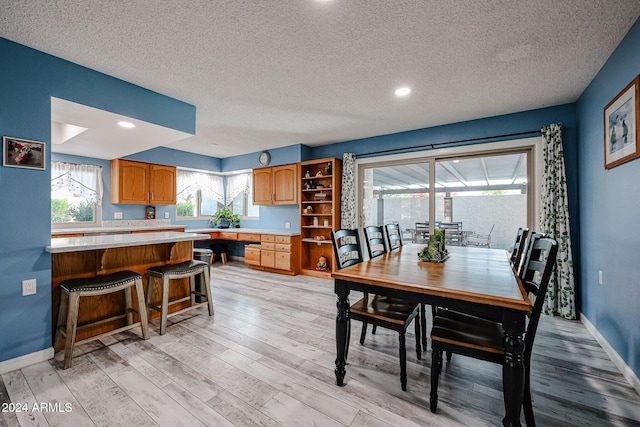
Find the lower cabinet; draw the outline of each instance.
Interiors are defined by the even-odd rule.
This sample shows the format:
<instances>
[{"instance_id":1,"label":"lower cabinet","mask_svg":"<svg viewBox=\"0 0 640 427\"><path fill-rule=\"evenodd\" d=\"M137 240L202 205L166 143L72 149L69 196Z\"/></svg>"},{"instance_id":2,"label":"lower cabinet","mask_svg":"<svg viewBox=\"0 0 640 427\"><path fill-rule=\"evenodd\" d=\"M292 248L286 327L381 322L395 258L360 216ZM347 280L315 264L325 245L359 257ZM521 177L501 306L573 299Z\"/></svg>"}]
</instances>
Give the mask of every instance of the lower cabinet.
<instances>
[{"instance_id":1,"label":"lower cabinet","mask_svg":"<svg viewBox=\"0 0 640 427\"><path fill-rule=\"evenodd\" d=\"M300 269L299 264L300 240L300 236L289 236L262 234L260 237L260 245L251 244L245 246L245 263L252 268L293 275L299 274Z\"/></svg>"}]
</instances>

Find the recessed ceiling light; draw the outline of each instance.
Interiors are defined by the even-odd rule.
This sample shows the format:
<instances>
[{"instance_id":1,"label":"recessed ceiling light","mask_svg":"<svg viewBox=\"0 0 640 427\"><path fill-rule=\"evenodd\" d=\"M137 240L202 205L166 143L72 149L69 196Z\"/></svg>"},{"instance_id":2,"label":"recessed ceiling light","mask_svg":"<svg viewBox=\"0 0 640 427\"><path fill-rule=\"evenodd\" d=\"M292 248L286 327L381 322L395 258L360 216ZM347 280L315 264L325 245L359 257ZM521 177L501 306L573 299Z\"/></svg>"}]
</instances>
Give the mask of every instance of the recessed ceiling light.
<instances>
[{"instance_id":1,"label":"recessed ceiling light","mask_svg":"<svg viewBox=\"0 0 640 427\"><path fill-rule=\"evenodd\" d=\"M401 87L396 90L395 93L396 96L407 96L411 91L411 89L407 87Z\"/></svg>"},{"instance_id":2,"label":"recessed ceiling light","mask_svg":"<svg viewBox=\"0 0 640 427\"><path fill-rule=\"evenodd\" d=\"M212 147L216 147L219 145L215 143L211 143L210 146Z\"/></svg>"},{"instance_id":3,"label":"recessed ceiling light","mask_svg":"<svg viewBox=\"0 0 640 427\"><path fill-rule=\"evenodd\" d=\"M125 128L135 128L135 124L134 124L130 122L124 121L120 121L119 120L118 125Z\"/></svg>"}]
</instances>

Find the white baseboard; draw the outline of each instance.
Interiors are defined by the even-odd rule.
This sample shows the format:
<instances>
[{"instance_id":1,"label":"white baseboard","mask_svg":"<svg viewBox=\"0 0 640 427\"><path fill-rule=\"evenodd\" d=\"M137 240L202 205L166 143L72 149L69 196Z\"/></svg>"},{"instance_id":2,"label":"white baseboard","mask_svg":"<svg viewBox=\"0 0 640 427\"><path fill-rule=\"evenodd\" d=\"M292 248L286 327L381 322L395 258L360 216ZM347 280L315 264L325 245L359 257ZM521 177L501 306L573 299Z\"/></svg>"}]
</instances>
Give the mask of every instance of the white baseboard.
<instances>
[{"instance_id":1,"label":"white baseboard","mask_svg":"<svg viewBox=\"0 0 640 427\"><path fill-rule=\"evenodd\" d=\"M21 369L28 366L48 360L54 357L54 351L53 347L51 347L46 349L25 355L12 359L0 362L0 374L1 374L16 370Z\"/></svg>"},{"instance_id":2,"label":"white baseboard","mask_svg":"<svg viewBox=\"0 0 640 427\"><path fill-rule=\"evenodd\" d=\"M581 321L587 329L605 351L612 361L634 389L640 395L640 379L634 372L625 362L615 350L600 333L591 323L583 313L580 313L580 317Z\"/></svg>"}]
</instances>

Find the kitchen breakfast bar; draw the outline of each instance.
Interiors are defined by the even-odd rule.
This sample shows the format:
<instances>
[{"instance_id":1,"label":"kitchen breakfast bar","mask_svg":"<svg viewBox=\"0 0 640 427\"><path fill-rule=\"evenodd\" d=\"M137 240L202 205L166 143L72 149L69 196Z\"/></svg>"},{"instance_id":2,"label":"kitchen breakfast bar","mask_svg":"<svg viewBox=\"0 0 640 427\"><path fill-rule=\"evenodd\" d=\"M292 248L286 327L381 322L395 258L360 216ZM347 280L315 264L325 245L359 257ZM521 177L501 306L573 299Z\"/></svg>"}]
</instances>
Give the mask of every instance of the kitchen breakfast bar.
<instances>
[{"instance_id":1,"label":"kitchen breakfast bar","mask_svg":"<svg viewBox=\"0 0 640 427\"><path fill-rule=\"evenodd\" d=\"M192 259L193 241L210 239L208 234L172 232L153 232L137 234L121 234L60 238L52 239L51 244L45 250L52 254L52 318L55 331L60 299L60 283L66 279L86 278L113 273L124 270L130 270L145 276L149 267L175 264ZM115 316L125 310L125 300L122 291L104 296L83 298L80 302L78 322L82 324L95 322ZM126 324L125 319L118 319L106 322L78 333L77 340L89 338L121 327ZM179 299L189 295L188 279L181 279L183 283L177 286L171 285L169 299ZM173 313L189 306L190 301L185 301L170 307ZM151 299L155 301L160 298L160 291L157 286ZM56 351L63 347L62 342ZM145 295L147 284L145 280Z\"/></svg>"}]
</instances>

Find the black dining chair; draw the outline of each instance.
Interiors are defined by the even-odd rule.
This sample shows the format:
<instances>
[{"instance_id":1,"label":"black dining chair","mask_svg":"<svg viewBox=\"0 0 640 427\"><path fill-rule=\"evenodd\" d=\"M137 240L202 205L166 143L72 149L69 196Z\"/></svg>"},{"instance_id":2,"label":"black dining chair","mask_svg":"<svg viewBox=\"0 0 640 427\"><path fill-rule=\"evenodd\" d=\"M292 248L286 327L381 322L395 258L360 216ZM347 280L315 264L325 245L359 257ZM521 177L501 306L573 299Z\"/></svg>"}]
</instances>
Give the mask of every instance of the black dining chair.
<instances>
[{"instance_id":1,"label":"black dining chair","mask_svg":"<svg viewBox=\"0 0 640 427\"><path fill-rule=\"evenodd\" d=\"M415 320L416 348L417 359L421 359L419 304L406 302L399 300L377 295L365 295L359 300L350 306L350 313L349 320L354 319L363 322L363 331L360 342L364 345L364 337L366 333L366 323L378 326L398 332L399 338L400 376L402 391L407 390L405 334L410 324ZM337 266L339 270L363 261L358 230L351 230L341 229L331 233L332 242ZM349 342L349 335L346 341Z\"/></svg>"},{"instance_id":2,"label":"black dining chair","mask_svg":"<svg viewBox=\"0 0 640 427\"><path fill-rule=\"evenodd\" d=\"M400 229L399 224L395 223L385 225L385 229L388 243L389 247L389 250L393 251L403 246L403 242L402 233Z\"/></svg>"},{"instance_id":3,"label":"black dining chair","mask_svg":"<svg viewBox=\"0 0 640 427\"><path fill-rule=\"evenodd\" d=\"M451 352L482 360L499 364L505 364L504 331L501 323L468 314L458 312L455 317L434 316L432 332L432 356L430 410L435 413L437 408L437 389L442 366L442 352ZM528 426L534 426L535 424L531 400L530 379L532 349L548 285L557 256L558 244L555 240L548 238L533 238L530 242L523 270L522 282L532 304L526 328L524 340L524 354L525 386L523 403L525 419Z\"/></svg>"},{"instance_id":4,"label":"black dining chair","mask_svg":"<svg viewBox=\"0 0 640 427\"><path fill-rule=\"evenodd\" d=\"M371 259L381 255L387 253L387 246L384 233L384 230L382 226L365 226L364 229L365 240L369 257Z\"/></svg>"},{"instance_id":5,"label":"black dining chair","mask_svg":"<svg viewBox=\"0 0 640 427\"><path fill-rule=\"evenodd\" d=\"M514 270L519 273L522 260L527 239L529 233L529 229L520 227L517 232L516 237L510 259L514 269Z\"/></svg>"}]
</instances>

